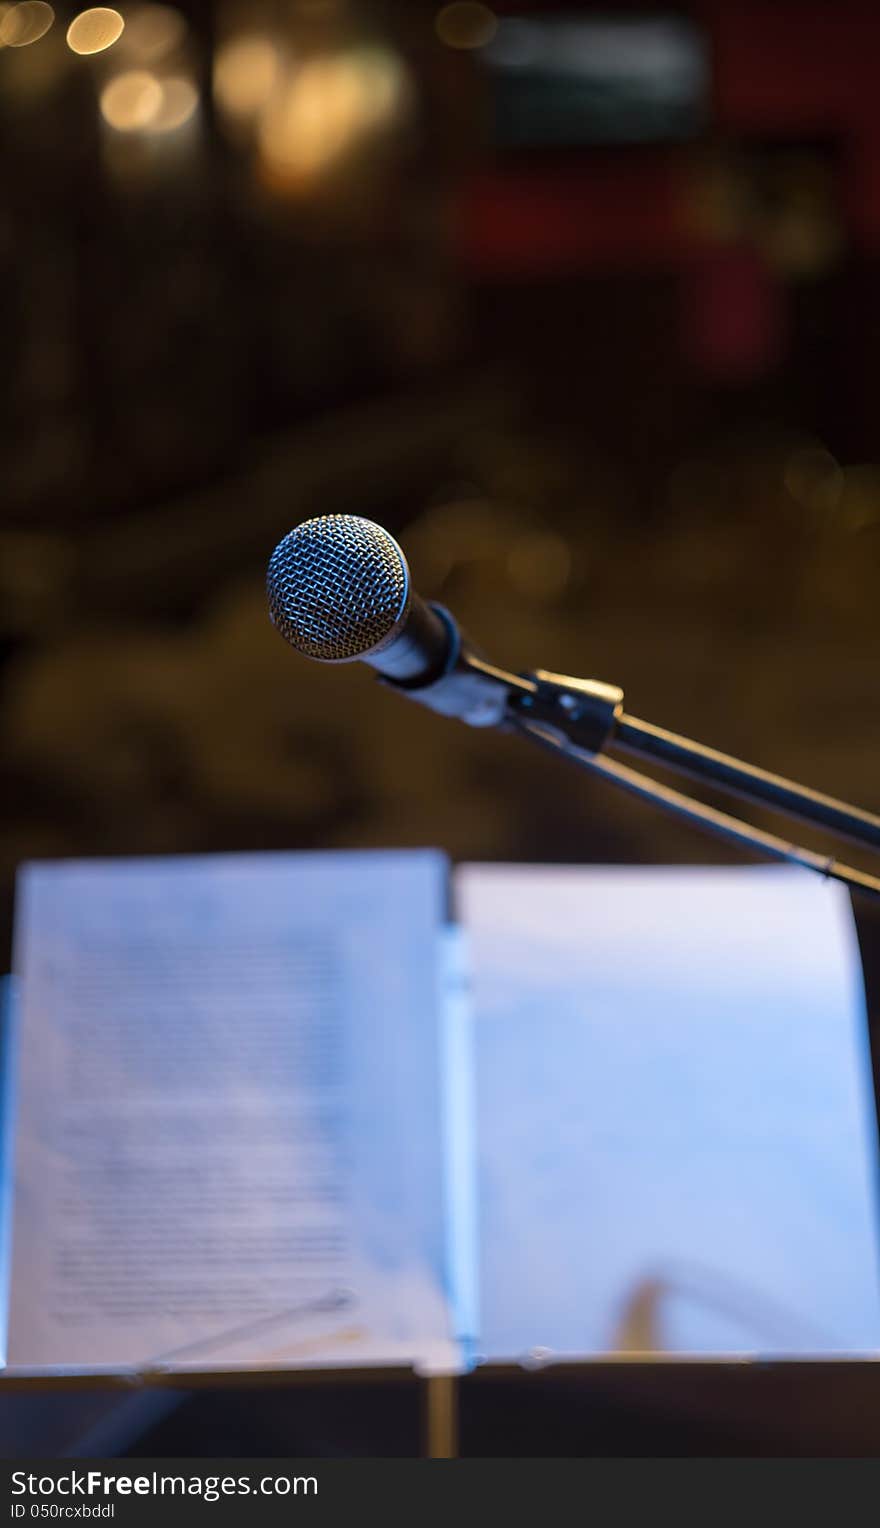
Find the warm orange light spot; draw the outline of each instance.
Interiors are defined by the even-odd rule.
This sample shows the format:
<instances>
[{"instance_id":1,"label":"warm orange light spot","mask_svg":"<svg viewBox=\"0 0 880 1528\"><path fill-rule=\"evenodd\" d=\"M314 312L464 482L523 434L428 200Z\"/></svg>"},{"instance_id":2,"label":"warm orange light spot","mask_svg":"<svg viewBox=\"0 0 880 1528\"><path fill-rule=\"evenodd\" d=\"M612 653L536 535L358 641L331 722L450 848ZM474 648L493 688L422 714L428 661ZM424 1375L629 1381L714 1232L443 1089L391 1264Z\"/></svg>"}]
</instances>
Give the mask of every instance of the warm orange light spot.
<instances>
[{"instance_id":1,"label":"warm orange light spot","mask_svg":"<svg viewBox=\"0 0 880 1528\"><path fill-rule=\"evenodd\" d=\"M185 77L172 77L161 82L162 97L160 106L148 125L150 132L169 132L180 128L193 117L198 105L198 92L193 82Z\"/></svg>"},{"instance_id":2,"label":"warm orange light spot","mask_svg":"<svg viewBox=\"0 0 880 1528\"><path fill-rule=\"evenodd\" d=\"M267 37L254 34L234 38L220 48L215 56L213 83L214 94L218 104L229 116L246 119L256 116L270 98L280 80L282 63L279 48Z\"/></svg>"},{"instance_id":3,"label":"warm orange light spot","mask_svg":"<svg viewBox=\"0 0 880 1528\"><path fill-rule=\"evenodd\" d=\"M104 51L115 43L121 35L125 24L120 12L110 8L98 7L81 12L71 23L67 33L67 43L73 52L83 55L91 55Z\"/></svg>"},{"instance_id":4,"label":"warm orange light spot","mask_svg":"<svg viewBox=\"0 0 880 1528\"><path fill-rule=\"evenodd\" d=\"M146 71L127 71L110 80L101 93L100 108L105 121L118 131L135 131L149 127L160 110L162 103L162 86L153 74Z\"/></svg>"},{"instance_id":5,"label":"warm orange light spot","mask_svg":"<svg viewBox=\"0 0 880 1528\"><path fill-rule=\"evenodd\" d=\"M22 0L22 3L15 4L7 8L0 18L0 47L8 47L17 48L27 46L39 40L49 31L55 19L53 7L42 0Z\"/></svg>"},{"instance_id":6,"label":"warm orange light spot","mask_svg":"<svg viewBox=\"0 0 880 1528\"><path fill-rule=\"evenodd\" d=\"M185 18L171 6L159 4L145 4L135 8L126 18L125 45L127 54L140 64L155 64L181 45L187 30Z\"/></svg>"}]
</instances>

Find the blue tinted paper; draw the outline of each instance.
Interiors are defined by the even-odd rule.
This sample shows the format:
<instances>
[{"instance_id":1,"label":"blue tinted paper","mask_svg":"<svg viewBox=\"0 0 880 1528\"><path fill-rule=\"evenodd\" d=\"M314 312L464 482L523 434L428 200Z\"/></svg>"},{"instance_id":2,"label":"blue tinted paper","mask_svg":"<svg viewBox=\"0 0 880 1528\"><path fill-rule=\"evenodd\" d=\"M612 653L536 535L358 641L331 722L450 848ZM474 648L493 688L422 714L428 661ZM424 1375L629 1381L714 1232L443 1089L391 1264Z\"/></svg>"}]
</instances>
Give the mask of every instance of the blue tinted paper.
<instances>
[{"instance_id":1,"label":"blue tinted paper","mask_svg":"<svg viewBox=\"0 0 880 1528\"><path fill-rule=\"evenodd\" d=\"M8 1316L11 1256L15 1130L15 1069L17 1029L13 979L9 976L0 978L0 1366L5 1365L8 1340Z\"/></svg>"},{"instance_id":2,"label":"blue tinted paper","mask_svg":"<svg viewBox=\"0 0 880 1528\"><path fill-rule=\"evenodd\" d=\"M42 864L26 867L19 884L16 960L23 994L10 1364L31 1368L189 1368L399 1363L448 1368L457 1362L446 1289L437 935L447 892L443 857L421 852L273 855Z\"/></svg>"},{"instance_id":3,"label":"blue tinted paper","mask_svg":"<svg viewBox=\"0 0 880 1528\"><path fill-rule=\"evenodd\" d=\"M794 870L466 867L457 878L460 909L471 938L478 1113L481 1351L491 1359L631 1352L807 1354L876 1353L880 1346L875 1178L876 1144L865 1014L855 933L846 892Z\"/></svg>"}]
</instances>

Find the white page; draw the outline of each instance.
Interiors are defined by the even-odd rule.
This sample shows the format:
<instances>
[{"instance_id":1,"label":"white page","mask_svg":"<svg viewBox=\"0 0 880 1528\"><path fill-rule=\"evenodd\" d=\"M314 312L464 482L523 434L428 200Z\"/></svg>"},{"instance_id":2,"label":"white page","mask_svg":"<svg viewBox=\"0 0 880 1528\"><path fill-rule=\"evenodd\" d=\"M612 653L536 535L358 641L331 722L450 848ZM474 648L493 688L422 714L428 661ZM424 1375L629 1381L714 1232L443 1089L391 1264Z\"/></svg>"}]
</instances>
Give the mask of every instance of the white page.
<instances>
[{"instance_id":1,"label":"white page","mask_svg":"<svg viewBox=\"0 0 880 1528\"><path fill-rule=\"evenodd\" d=\"M535 1349L572 1357L615 1351L788 1354L876 1353L880 1346L875 1178L876 1136L860 965L848 896L839 888L789 869L593 869L466 866L457 876L457 895L472 947L479 1161L481 1350L491 1359L518 1359Z\"/></svg>"},{"instance_id":2,"label":"white page","mask_svg":"<svg viewBox=\"0 0 880 1528\"><path fill-rule=\"evenodd\" d=\"M42 864L27 866L20 877L16 946L22 996L9 1362L14 1367L114 1368L405 1363L446 1366L455 1361L445 1289L437 938L445 903L446 867L441 855L416 853L266 855Z\"/></svg>"}]
</instances>

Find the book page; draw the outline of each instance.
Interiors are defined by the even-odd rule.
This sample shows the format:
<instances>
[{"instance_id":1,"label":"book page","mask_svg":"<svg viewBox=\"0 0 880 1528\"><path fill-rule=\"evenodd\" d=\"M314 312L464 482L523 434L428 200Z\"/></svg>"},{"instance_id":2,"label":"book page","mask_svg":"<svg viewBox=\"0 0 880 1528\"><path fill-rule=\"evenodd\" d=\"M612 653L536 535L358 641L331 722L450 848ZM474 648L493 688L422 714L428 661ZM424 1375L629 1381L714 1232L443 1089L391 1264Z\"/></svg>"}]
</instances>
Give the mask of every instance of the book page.
<instances>
[{"instance_id":1,"label":"book page","mask_svg":"<svg viewBox=\"0 0 880 1528\"><path fill-rule=\"evenodd\" d=\"M491 1359L573 1357L615 1352L788 1355L877 1352L880 1347L875 1121L860 965L849 899L843 889L790 869L593 869L468 866L456 876L459 905L471 937L479 1163L481 1352Z\"/></svg>"},{"instance_id":2,"label":"book page","mask_svg":"<svg viewBox=\"0 0 880 1528\"><path fill-rule=\"evenodd\" d=\"M408 1363L444 1367L453 1362L444 1260L438 937L446 896L446 867L441 855L412 853L266 855L43 864L26 867L19 882L16 959L21 996L18 1115L9 1360L11 1366L86 1369Z\"/></svg>"}]
</instances>

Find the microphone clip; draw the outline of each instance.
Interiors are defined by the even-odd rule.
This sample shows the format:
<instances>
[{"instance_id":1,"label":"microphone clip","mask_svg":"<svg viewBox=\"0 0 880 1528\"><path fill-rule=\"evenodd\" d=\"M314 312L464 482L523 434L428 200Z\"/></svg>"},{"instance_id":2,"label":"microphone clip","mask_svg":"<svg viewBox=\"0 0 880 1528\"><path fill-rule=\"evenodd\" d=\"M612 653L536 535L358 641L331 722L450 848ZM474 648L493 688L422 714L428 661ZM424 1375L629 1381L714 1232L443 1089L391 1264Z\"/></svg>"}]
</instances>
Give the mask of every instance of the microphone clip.
<instances>
[{"instance_id":1,"label":"microphone clip","mask_svg":"<svg viewBox=\"0 0 880 1528\"><path fill-rule=\"evenodd\" d=\"M515 691L509 697L508 710L514 716L548 726L558 733L561 740L569 741L589 753L599 753L608 745L623 713L624 692L620 687L600 681L583 679L538 669L524 676L532 684L529 692Z\"/></svg>"}]
</instances>

